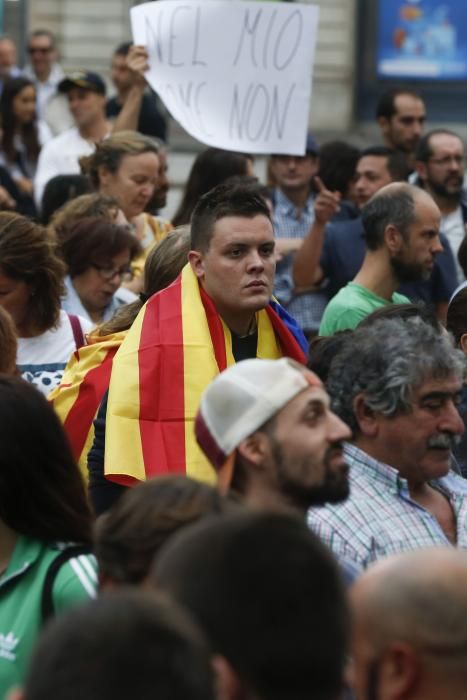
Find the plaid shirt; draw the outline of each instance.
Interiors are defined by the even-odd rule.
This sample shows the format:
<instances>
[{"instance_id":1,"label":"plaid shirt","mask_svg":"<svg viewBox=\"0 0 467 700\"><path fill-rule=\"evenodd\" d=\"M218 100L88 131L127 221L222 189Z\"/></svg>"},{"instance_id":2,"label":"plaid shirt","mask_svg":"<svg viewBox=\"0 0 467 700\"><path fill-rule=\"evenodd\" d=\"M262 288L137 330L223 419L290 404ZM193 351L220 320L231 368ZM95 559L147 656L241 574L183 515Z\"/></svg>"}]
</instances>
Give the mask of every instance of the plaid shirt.
<instances>
[{"instance_id":1,"label":"plaid shirt","mask_svg":"<svg viewBox=\"0 0 467 700\"><path fill-rule=\"evenodd\" d=\"M364 569L375 560L387 555L425 547L444 545L452 546L434 516L410 497L407 481L393 468L372 458L354 445L346 444L345 449L346 460L350 468L350 479L351 495L344 504L310 509L308 516L308 524L322 540L331 548L338 558L346 562L354 562L360 569ZM430 483L448 498L455 514L457 525L457 542L459 547L467 549L467 481L450 471L447 475Z\"/></svg>"},{"instance_id":2,"label":"plaid shirt","mask_svg":"<svg viewBox=\"0 0 467 700\"><path fill-rule=\"evenodd\" d=\"M292 272L293 260L293 254L285 256L277 263L274 294L279 301L296 320L304 331L317 331L328 299L327 295L321 291L302 294L295 296ZM276 238L305 238L314 220L314 211L313 207L314 197L310 194L301 213L297 217L297 211L295 206L280 189L276 187L273 198L274 204L273 223Z\"/></svg>"}]
</instances>

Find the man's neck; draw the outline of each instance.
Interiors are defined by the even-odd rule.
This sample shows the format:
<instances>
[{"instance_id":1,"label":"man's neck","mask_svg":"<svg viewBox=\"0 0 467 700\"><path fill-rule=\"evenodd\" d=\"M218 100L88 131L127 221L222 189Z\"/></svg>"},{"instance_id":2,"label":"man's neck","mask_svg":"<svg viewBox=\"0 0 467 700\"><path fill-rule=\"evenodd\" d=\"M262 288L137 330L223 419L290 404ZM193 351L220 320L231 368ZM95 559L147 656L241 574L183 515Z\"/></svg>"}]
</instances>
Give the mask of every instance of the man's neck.
<instances>
[{"instance_id":1,"label":"man's neck","mask_svg":"<svg viewBox=\"0 0 467 700\"><path fill-rule=\"evenodd\" d=\"M97 142L101 140L109 133L110 129L109 123L104 117L90 125L86 125L85 127L79 127L78 129L80 136L84 139L88 141Z\"/></svg>"},{"instance_id":2,"label":"man's neck","mask_svg":"<svg viewBox=\"0 0 467 700\"><path fill-rule=\"evenodd\" d=\"M7 526L0 520L0 575L5 571L9 563L15 547L17 536L15 532Z\"/></svg>"},{"instance_id":3,"label":"man's neck","mask_svg":"<svg viewBox=\"0 0 467 700\"><path fill-rule=\"evenodd\" d=\"M258 483L251 479L247 486L246 492L242 497L243 502L250 508L261 511L273 511L294 515L304 519L306 518L307 509L303 509L292 503L279 491L271 488L262 481Z\"/></svg>"},{"instance_id":4,"label":"man's neck","mask_svg":"<svg viewBox=\"0 0 467 700\"><path fill-rule=\"evenodd\" d=\"M50 66L50 67L40 71L34 71L35 75L37 79L40 83L44 83L48 81L49 78L52 71L52 66Z\"/></svg>"},{"instance_id":5,"label":"man's neck","mask_svg":"<svg viewBox=\"0 0 467 700\"><path fill-rule=\"evenodd\" d=\"M284 195L299 209L303 209L305 205L310 194L310 189L308 185L301 188L295 188L291 189L283 187L280 188Z\"/></svg>"},{"instance_id":6,"label":"man's neck","mask_svg":"<svg viewBox=\"0 0 467 700\"><path fill-rule=\"evenodd\" d=\"M358 284L364 287L374 294L390 302L394 293L400 284L386 258L380 251L367 251L361 268L353 281Z\"/></svg>"},{"instance_id":7,"label":"man's neck","mask_svg":"<svg viewBox=\"0 0 467 700\"><path fill-rule=\"evenodd\" d=\"M119 90L116 95L116 99L119 104L122 105L124 104L129 93L131 89L131 85L128 89L124 90Z\"/></svg>"},{"instance_id":8,"label":"man's neck","mask_svg":"<svg viewBox=\"0 0 467 700\"><path fill-rule=\"evenodd\" d=\"M241 315L229 313L228 311L223 311L218 308L218 313L231 332L240 337L244 337L253 333L256 329L256 312L249 312Z\"/></svg>"}]
</instances>

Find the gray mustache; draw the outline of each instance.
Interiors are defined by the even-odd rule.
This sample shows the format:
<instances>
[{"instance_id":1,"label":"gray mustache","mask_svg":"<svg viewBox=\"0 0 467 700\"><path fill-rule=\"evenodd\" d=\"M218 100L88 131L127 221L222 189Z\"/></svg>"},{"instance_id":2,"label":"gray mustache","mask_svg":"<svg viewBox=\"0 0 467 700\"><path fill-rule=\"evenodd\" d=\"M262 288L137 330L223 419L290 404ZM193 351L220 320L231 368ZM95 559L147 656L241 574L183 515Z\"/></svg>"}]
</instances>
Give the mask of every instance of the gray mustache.
<instances>
[{"instance_id":1,"label":"gray mustache","mask_svg":"<svg viewBox=\"0 0 467 700\"><path fill-rule=\"evenodd\" d=\"M453 450L460 442L461 436L448 433L440 433L433 436L429 439L427 444L428 448L436 448Z\"/></svg>"}]
</instances>

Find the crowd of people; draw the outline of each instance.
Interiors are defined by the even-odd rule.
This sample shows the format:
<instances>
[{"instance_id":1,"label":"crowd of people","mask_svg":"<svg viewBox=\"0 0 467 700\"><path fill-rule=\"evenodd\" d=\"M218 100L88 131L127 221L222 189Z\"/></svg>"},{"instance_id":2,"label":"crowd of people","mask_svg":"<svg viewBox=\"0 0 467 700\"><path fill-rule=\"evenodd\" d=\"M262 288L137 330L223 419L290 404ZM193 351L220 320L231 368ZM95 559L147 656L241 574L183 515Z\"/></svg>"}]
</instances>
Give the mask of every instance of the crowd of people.
<instances>
[{"instance_id":1,"label":"crowd of people","mask_svg":"<svg viewBox=\"0 0 467 700\"><path fill-rule=\"evenodd\" d=\"M108 100L105 80L95 72L65 73L58 63L55 36L39 28L28 36L29 66L17 68L13 40L0 36L0 668L0 697L8 700L162 698L166 700L306 700L463 700L467 693L467 439L463 436L467 415L467 200L464 188L464 145L460 136L447 128L425 131L426 111L422 96L403 87L385 92L374 109L382 139L362 150L341 140L320 144L309 132L304 155L270 154L266 182L258 181L253 155L205 147L195 159L173 220L161 217L170 184L167 119L144 78L148 58L144 47L121 44L110 60L116 95Z\"/></svg>"}]
</instances>

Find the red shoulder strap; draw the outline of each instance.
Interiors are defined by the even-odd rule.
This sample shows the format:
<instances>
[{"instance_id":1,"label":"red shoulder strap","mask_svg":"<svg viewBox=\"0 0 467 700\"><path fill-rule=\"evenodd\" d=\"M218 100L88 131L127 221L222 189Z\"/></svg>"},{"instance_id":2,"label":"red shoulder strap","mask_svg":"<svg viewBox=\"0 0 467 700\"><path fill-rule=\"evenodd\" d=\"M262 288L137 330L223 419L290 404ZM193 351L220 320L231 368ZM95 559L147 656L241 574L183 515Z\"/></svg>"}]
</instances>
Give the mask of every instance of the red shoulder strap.
<instances>
[{"instance_id":1,"label":"red shoulder strap","mask_svg":"<svg viewBox=\"0 0 467 700\"><path fill-rule=\"evenodd\" d=\"M77 350L85 345L85 340L81 325L79 319L76 315L71 314L67 314L69 319L76 347Z\"/></svg>"}]
</instances>

